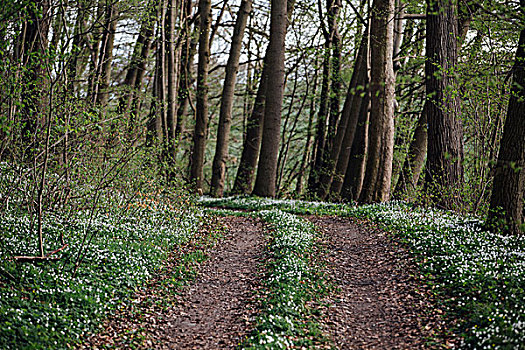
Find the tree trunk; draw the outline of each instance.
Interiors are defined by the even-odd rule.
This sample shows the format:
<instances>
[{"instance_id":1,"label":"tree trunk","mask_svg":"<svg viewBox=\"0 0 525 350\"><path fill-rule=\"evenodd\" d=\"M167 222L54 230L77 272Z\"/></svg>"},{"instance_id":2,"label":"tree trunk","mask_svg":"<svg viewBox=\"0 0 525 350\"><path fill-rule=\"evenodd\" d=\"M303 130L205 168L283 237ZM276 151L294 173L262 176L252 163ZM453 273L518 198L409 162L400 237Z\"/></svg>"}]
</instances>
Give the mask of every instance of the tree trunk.
<instances>
[{"instance_id":1,"label":"tree trunk","mask_svg":"<svg viewBox=\"0 0 525 350\"><path fill-rule=\"evenodd\" d=\"M341 40L338 27L338 18L341 6L340 0L327 0L328 20L329 24L328 27L330 39L331 52L330 71L331 77L330 81L331 85L329 91L329 115L324 145L322 152L321 165L317 169L319 180L316 186L316 193L318 198L323 199L326 195L328 191L328 187L331 180L335 164L332 160L332 154L334 146L334 140L338 127L341 89L342 85L341 78ZM343 129L347 128L344 124Z\"/></svg>"},{"instance_id":2,"label":"tree trunk","mask_svg":"<svg viewBox=\"0 0 525 350\"><path fill-rule=\"evenodd\" d=\"M183 42L181 54L180 80L178 96L178 103L177 120L175 134L177 144L179 144L185 130L185 121L190 98L190 91L192 83L192 72L193 62L197 46L196 41L192 39L192 34L190 26L190 19L192 15L192 0L185 0L185 5L183 23Z\"/></svg>"},{"instance_id":3,"label":"tree trunk","mask_svg":"<svg viewBox=\"0 0 525 350\"><path fill-rule=\"evenodd\" d=\"M370 85L371 97L371 103L368 158L366 168L366 175L360 197L360 201L367 203L388 201L390 194L394 139L394 83L393 58L393 41L394 11L395 7L394 0L375 0L372 9L372 18L370 39L371 55L371 81Z\"/></svg>"},{"instance_id":4,"label":"tree trunk","mask_svg":"<svg viewBox=\"0 0 525 350\"><path fill-rule=\"evenodd\" d=\"M350 152L359 116L360 108L364 92L367 79L368 69L367 59L368 55L368 35L364 35L362 39L352 75L346 98L337 130L330 153L330 158L326 164L326 168L321 175L320 180L320 185L319 198L325 199L329 191L332 181L342 184L344 175L347 167ZM333 177L340 177L337 181Z\"/></svg>"},{"instance_id":5,"label":"tree trunk","mask_svg":"<svg viewBox=\"0 0 525 350\"><path fill-rule=\"evenodd\" d=\"M433 202L440 207L450 209L459 204L459 191L462 187L463 177L463 131L462 124L459 118L460 108L459 99L452 91L456 84L453 72L457 63L458 24L456 6L448 0L427 0L426 63L425 67L426 79L426 92L429 103L427 109L428 131L428 148L425 187Z\"/></svg>"},{"instance_id":6,"label":"tree trunk","mask_svg":"<svg viewBox=\"0 0 525 350\"><path fill-rule=\"evenodd\" d=\"M170 168L168 172L168 180L173 181L176 175L173 168L175 161L175 148L176 142L175 137L175 133L177 117L177 109L178 75L180 53L176 43L177 39L176 30L179 5L179 0L168 0L166 32L167 48L166 52L167 68L167 112L166 117L167 125L166 146L165 144L166 160Z\"/></svg>"},{"instance_id":7,"label":"tree trunk","mask_svg":"<svg viewBox=\"0 0 525 350\"><path fill-rule=\"evenodd\" d=\"M48 0L40 0L30 7L28 18L23 25L23 30L25 33L22 44L22 62L24 66L23 81L24 87L21 96L22 139L25 147L31 149L35 139L42 118L45 114L45 108L47 100L44 95L45 87L48 83L48 75L46 71L46 67L48 60L48 34L50 25L49 10L50 5Z\"/></svg>"},{"instance_id":8,"label":"tree trunk","mask_svg":"<svg viewBox=\"0 0 525 350\"><path fill-rule=\"evenodd\" d=\"M111 81L111 77L113 53L114 41L117 24L117 5L109 3L106 8L106 17L102 39L102 49L99 56L98 68L95 91L95 103L104 108L107 106L109 97L109 89Z\"/></svg>"},{"instance_id":9,"label":"tree trunk","mask_svg":"<svg viewBox=\"0 0 525 350\"><path fill-rule=\"evenodd\" d=\"M156 22L155 18L158 5L158 0L149 0L146 10L145 17L142 21L141 26L126 75L123 84L125 91L119 100L118 113L126 115L130 111L129 129L132 130L135 124L136 110L131 110L135 104L136 95L142 87L142 81L146 68L147 60L151 50L152 39L154 34L153 30Z\"/></svg>"},{"instance_id":10,"label":"tree trunk","mask_svg":"<svg viewBox=\"0 0 525 350\"><path fill-rule=\"evenodd\" d=\"M211 23L211 0L199 0L200 25L198 57L197 91L196 114L196 121L193 139L193 152L191 161L190 176L190 180L195 191L202 194L203 190L203 172L206 140L208 128L208 86L207 82L208 76L208 70L210 55L209 39Z\"/></svg>"},{"instance_id":11,"label":"tree trunk","mask_svg":"<svg viewBox=\"0 0 525 350\"><path fill-rule=\"evenodd\" d=\"M80 0L77 5L77 15L75 20L75 24L73 38L71 53L71 57L67 65L68 89L73 95L77 89L77 78L79 70L79 59L85 52L88 45L88 40L85 32L87 15L87 10L86 5Z\"/></svg>"},{"instance_id":12,"label":"tree trunk","mask_svg":"<svg viewBox=\"0 0 525 350\"><path fill-rule=\"evenodd\" d=\"M158 7L158 21L157 34L156 57L155 71L153 93L153 98L147 126L147 145L151 146L163 144L163 138L166 133L164 129L166 117L166 110L165 106L166 98L165 52L165 30L166 8L166 0L160 0Z\"/></svg>"},{"instance_id":13,"label":"tree trunk","mask_svg":"<svg viewBox=\"0 0 525 350\"><path fill-rule=\"evenodd\" d=\"M523 112L525 108L525 22L524 18L525 0L521 0L522 11L521 24L521 31L513 71L513 83L507 111L507 115L502 136L498 158L495 170L488 222L504 232L514 234L523 234L525 231L524 222L525 170L525 120Z\"/></svg>"},{"instance_id":14,"label":"tree trunk","mask_svg":"<svg viewBox=\"0 0 525 350\"><path fill-rule=\"evenodd\" d=\"M361 104L358 122L345 175L341 190L341 198L347 201L357 201L361 192L364 180L367 156L368 148L368 134L369 120L370 94L368 90L366 90ZM332 196L336 196L339 192L338 188L339 186L337 182L334 182L331 189Z\"/></svg>"},{"instance_id":15,"label":"tree trunk","mask_svg":"<svg viewBox=\"0 0 525 350\"><path fill-rule=\"evenodd\" d=\"M224 191L224 187L229 138L231 126L235 88L239 66L239 62L247 20L251 11L252 4L252 0L243 0L239 9L232 37L232 41L228 61L226 67L226 74L222 94L216 147L212 170L211 191L212 196L218 197L222 197Z\"/></svg>"},{"instance_id":16,"label":"tree trunk","mask_svg":"<svg viewBox=\"0 0 525 350\"><path fill-rule=\"evenodd\" d=\"M268 48L267 60L268 66L267 85L273 88L267 89L261 149L256 180L253 194L265 197L274 197L276 193L276 180L277 160L279 148L281 117L281 111L283 99L285 69L284 71L285 49L285 40L288 20L287 15L287 7L285 2L281 0L271 0L271 13L270 40Z\"/></svg>"},{"instance_id":17,"label":"tree trunk","mask_svg":"<svg viewBox=\"0 0 525 350\"><path fill-rule=\"evenodd\" d=\"M248 118L246 128L246 136L244 140L242 153L232 193L237 194L247 194L251 192L253 179L258 160L264 122L264 118L266 99L268 64L267 60L268 50L265 55L261 77L252 112ZM288 19L290 20L294 8L295 0L287 0L287 9Z\"/></svg>"},{"instance_id":18,"label":"tree trunk","mask_svg":"<svg viewBox=\"0 0 525 350\"><path fill-rule=\"evenodd\" d=\"M313 153L312 155L313 161L308 180L308 192L311 194L317 194L319 186L319 181L323 164L326 136L327 119L329 111L330 76L330 54L331 42L329 36L325 40L323 58L323 64L321 88L320 103L316 126L316 136L314 142Z\"/></svg>"}]
</instances>

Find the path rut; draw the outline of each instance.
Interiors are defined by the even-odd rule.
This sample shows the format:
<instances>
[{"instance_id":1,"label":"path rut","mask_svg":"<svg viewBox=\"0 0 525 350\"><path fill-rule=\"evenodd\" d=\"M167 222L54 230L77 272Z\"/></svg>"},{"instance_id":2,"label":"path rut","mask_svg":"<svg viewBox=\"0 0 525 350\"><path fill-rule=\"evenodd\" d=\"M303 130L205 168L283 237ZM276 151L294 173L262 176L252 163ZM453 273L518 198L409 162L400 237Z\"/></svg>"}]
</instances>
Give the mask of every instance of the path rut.
<instances>
[{"instance_id":1,"label":"path rut","mask_svg":"<svg viewBox=\"0 0 525 350\"><path fill-rule=\"evenodd\" d=\"M310 220L325 232L328 266L332 282L337 288L336 294L329 299L330 306L323 312L325 316L325 328L338 349L417 349L428 348L427 340L443 326L440 320L432 310L432 306L426 296L425 287L412 275L416 273L412 259L398 244L387 238L384 232L372 229L367 225L359 225L349 219L329 217L314 217Z\"/></svg>"}]
</instances>

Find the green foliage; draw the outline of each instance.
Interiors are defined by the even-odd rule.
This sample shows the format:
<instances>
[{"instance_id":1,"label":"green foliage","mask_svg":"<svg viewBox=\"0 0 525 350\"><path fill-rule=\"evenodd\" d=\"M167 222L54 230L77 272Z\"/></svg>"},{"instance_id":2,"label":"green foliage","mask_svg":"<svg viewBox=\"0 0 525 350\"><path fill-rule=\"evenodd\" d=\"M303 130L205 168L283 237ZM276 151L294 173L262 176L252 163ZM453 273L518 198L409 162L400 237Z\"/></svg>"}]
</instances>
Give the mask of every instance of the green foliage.
<instances>
[{"instance_id":1,"label":"green foliage","mask_svg":"<svg viewBox=\"0 0 525 350\"><path fill-rule=\"evenodd\" d=\"M267 275L264 282L267 293L262 305L263 310L257 321L256 328L241 346L246 349L287 349L293 347L310 347L317 343L327 341L320 335L319 327L314 319L307 316L312 312L308 308L306 302L313 300L318 300L326 291L323 276L319 273L318 264L313 257L317 235L313 224L294 215L277 210L260 211L258 215L270 225L269 229L268 259L266 263Z\"/></svg>"},{"instance_id":2,"label":"green foliage","mask_svg":"<svg viewBox=\"0 0 525 350\"><path fill-rule=\"evenodd\" d=\"M65 348L67 344L73 344L89 332L93 332L108 313L127 300L131 293L154 275L175 245L186 241L195 234L204 216L197 210L186 206L183 202L170 204L176 205L178 209L170 209L168 204L144 199L134 201L129 207L115 208L110 211L102 211L94 215L86 211L81 211L72 216L66 216L49 214L45 216L44 229L46 235L53 237L63 234L68 247L57 254L61 260L30 264L17 263L12 259L15 255L37 254L38 248L33 237L34 228L29 215L9 212L0 218L1 235L0 248L1 259L0 310L2 317L0 331L0 343L2 348L17 348ZM60 246L59 242L46 240L46 251ZM80 242L88 236L90 244L86 247ZM80 266L76 264L79 256L83 257Z\"/></svg>"}]
</instances>

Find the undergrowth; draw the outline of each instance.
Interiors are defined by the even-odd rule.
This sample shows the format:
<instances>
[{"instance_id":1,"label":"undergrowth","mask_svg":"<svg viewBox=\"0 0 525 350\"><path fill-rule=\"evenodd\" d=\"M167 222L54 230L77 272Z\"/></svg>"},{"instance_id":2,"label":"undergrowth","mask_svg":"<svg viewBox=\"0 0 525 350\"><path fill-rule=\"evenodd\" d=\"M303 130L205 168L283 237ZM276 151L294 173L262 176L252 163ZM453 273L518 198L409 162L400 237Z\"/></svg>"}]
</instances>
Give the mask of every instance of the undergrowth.
<instances>
[{"instance_id":1,"label":"undergrowth","mask_svg":"<svg viewBox=\"0 0 525 350\"><path fill-rule=\"evenodd\" d=\"M21 212L8 212L0 217L0 270L1 274L0 291L0 348L33 349L64 348L78 342L85 335L96 330L101 321L119 305L129 299L133 292L155 275L174 247L188 241L197 231L204 217L199 209L180 203L176 208L156 202L137 200L129 206L93 212L79 211L67 216L49 212L44 215L43 231L46 238L56 237L45 241L45 250L49 251L62 245L58 238L62 234L67 247L56 254L59 260L31 263L17 263L12 257L19 255L38 255L38 246L35 237L35 226L28 214Z\"/></svg>"}]
</instances>

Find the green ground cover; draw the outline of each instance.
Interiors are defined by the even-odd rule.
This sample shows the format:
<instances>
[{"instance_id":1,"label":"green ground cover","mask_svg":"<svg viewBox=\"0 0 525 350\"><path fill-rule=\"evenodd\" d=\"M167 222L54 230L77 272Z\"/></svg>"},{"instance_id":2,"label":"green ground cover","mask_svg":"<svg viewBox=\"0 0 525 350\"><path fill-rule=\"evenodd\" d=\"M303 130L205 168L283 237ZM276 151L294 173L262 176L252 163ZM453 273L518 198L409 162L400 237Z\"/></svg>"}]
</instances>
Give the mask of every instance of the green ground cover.
<instances>
[{"instance_id":1,"label":"green ground cover","mask_svg":"<svg viewBox=\"0 0 525 350\"><path fill-rule=\"evenodd\" d=\"M97 329L103 319L114 309L129 301L131 294L155 275L171 251L179 244L184 243L194 235L205 218L201 210L181 205L176 209L142 201L123 208L115 208L110 211L99 211L95 214L81 211L67 216L49 213L44 216L44 237L58 237L63 234L68 247L56 255L62 258L57 261L34 263L18 263L13 260L13 256L38 254L34 224L26 213L8 213L0 217L0 270L1 274L0 291L0 348L33 349L63 348L76 343L85 335ZM46 239L46 251L50 251L62 245L60 241ZM82 259L79 268L75 268L79 255Z\"/></svg>"}]
</instances>

